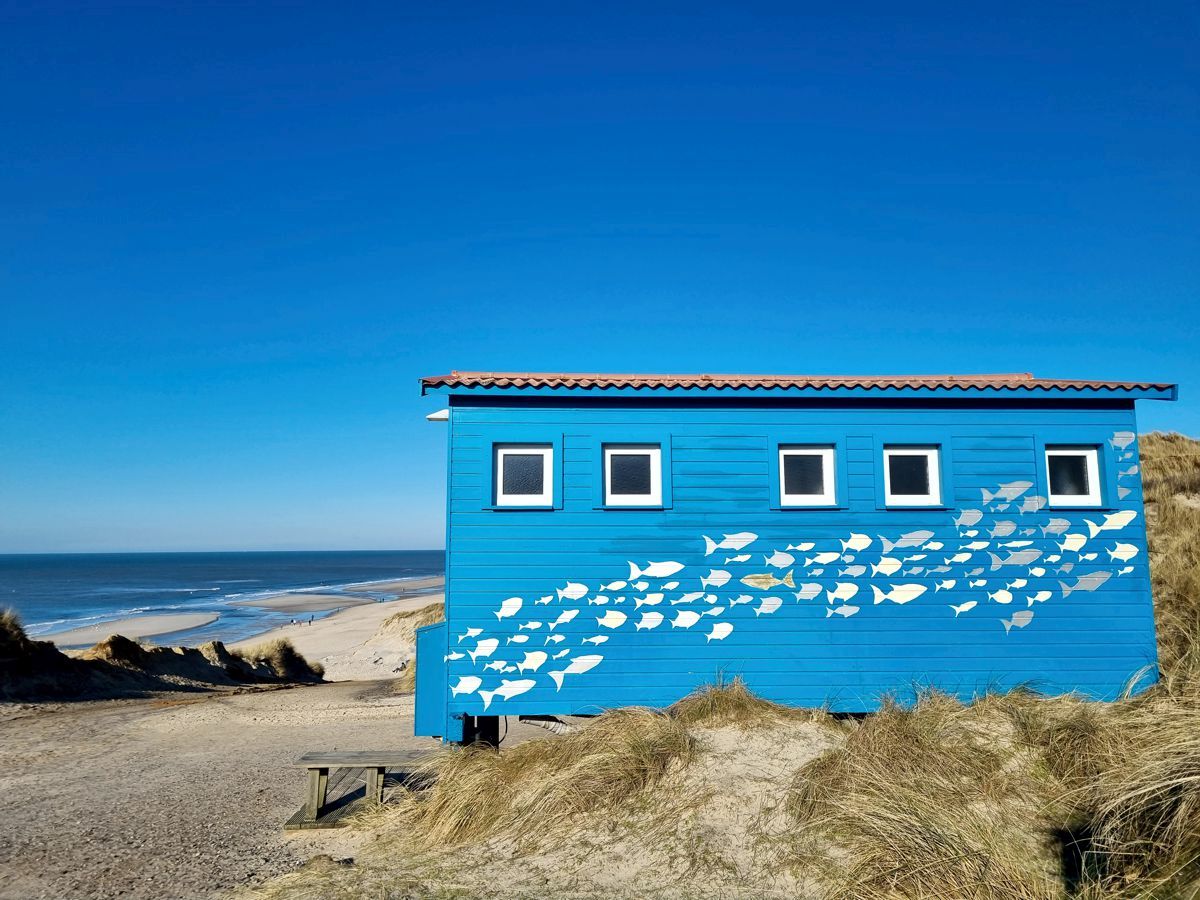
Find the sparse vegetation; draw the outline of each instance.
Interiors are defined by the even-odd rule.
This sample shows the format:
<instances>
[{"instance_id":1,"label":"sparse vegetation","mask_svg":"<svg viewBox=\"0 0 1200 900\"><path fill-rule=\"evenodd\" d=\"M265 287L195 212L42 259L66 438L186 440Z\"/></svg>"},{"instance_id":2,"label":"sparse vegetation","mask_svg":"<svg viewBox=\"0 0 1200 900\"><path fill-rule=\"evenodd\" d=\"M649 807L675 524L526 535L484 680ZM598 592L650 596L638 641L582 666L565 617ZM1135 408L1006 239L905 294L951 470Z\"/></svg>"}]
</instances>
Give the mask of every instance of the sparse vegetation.
<instances>
[{"instance_id":1,"label":"sparse vegetation","mask_svg":"<svg viewBox=\"0 0 1200 900\"><path fill-rule=\"evenodd\" d=\"M296 650L291 641L285 638L279 638L245 650L234 650L235 655L254 665L264 665L277 679L297 682L322 680L324 669L319 663L310 663Z\"/></svg>"},{"instance_id":2,"label":"sparse vegetation","mask_svg":"<svg viewBox=\"0 0 1200 900\"><path fill-rule=\"evenodd\" d=\"M444 603L438 602L417 609L397 613L382 622L378 634L387 634L392 640L409 644L415 644L417 629L444 621ZM416 688L416 659L415 652L393 683L393 689L398 693L413 693Z\"/></svg>"}]
</instances>

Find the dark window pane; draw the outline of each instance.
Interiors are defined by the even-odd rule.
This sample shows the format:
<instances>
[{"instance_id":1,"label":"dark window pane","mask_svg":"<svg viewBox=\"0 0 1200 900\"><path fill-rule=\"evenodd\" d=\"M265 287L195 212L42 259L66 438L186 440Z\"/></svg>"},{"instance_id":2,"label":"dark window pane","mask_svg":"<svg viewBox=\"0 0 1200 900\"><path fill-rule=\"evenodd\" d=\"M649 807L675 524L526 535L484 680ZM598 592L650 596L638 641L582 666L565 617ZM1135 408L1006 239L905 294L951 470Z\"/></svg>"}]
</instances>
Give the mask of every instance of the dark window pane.
<instances>
[{"instance_id":1,"label":"dark window pane","mask_svg":"<svg viewBox=\"0 0 1200 900\"><path fill-rule=\"evenodd\" d=\"M1057 495L1072 496L1089 495L1086 457L1081 455L1064 456L1060 455L1048 456L1050 488L1050 493Z\"/></svg>"},{"instance_id":2,"label":"dark window pane","mask_svg":"<svg viewBox=\"0 0 1200 900\"><path fill-rule=\"evenodd\" d=\"M610 463L610 475L609 490L611 494L624 495L649 495L651 491L651 454L613 454L609 457Z\"/></svg>"},{"instance_id":3,"label":"dark window pane","mask_svg":"<svg viewBox=\"0 0 1200 900\"><path fill-rule=\"evenodd\" d=\"M783 458L784 493L788 495L822 495L825 491L824 482L823 461L822 456L811 454L786 454Z\"/></svg>"},{"instance_id":4,"label":"dark window pane","mask_svg":"<svg viewBox=\"0 0 1200 900\"><path fill-rule=\"evenodd\" d=\"M541 495L544 489L544 457L539 454L507 454L503 456L502 475L502 483L503 493L507 495Z\"/></svg>"},{"instance_id":5,"label":"dark window pane","mask_svg":"<svg viewBox=\"0 0 1200 900\"><path fill-rule=\"evenodd\" d=\"M917 456L905 455L890 455L888 459L891 494L896 496L913 495L924 496L930 493L928 458L922 455Z\"/></svg>"}]
</instances>

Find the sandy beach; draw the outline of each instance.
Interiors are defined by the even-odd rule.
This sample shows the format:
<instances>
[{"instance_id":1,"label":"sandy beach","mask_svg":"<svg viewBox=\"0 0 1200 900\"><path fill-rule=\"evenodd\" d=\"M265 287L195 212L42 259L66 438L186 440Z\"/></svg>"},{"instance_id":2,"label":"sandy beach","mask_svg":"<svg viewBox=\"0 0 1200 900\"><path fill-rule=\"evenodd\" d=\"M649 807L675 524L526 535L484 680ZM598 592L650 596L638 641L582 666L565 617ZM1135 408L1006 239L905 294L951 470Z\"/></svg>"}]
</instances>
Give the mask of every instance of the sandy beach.
<instances>
[{"instance_id":1,"label":"sandy beach","mask_svg":"<svg viewBox=\"0 0 1200 900\"><path fill-rule=\"evenodd\" d=\"M229 645L231 649L245 649L279 638L287 638L309 662L319 662L326 668L326 680L369 680L394 677L413 655L412 643L395 640L393 636L379 633L382 623L396 613L418 609L443 600L443 593L421 594L385 602L374 602L348 607L310 624L306 621L282 626Z\"/></svg>"},{"instance_id":2,"label":"sandy beach","mask_svg":"<svg viewBox=\"0 0 1200 900\"><path fill-rule=\"evenodd\" d=\"M43 639L51 641L60 647L89 647L114 634L119 634L132 639L155 637L181 632L209 624L218 618L218 613L180 613L176 614L158 614L138 616L109 621L98 624L45 635Z\"/></svg>"},{"instance_id":3,"label":"sandy beach","mask_svg":"<svg viewBox=\"0 0 1200 900\"><path fill-rule=\"evenodd\" d=\"M290 592L267 597L235 601L231 601L229 605L234 606L264 608L284 612L309 613L373 603L370 599L348 596L341 594Z\"/></svg>"}]
</instances>

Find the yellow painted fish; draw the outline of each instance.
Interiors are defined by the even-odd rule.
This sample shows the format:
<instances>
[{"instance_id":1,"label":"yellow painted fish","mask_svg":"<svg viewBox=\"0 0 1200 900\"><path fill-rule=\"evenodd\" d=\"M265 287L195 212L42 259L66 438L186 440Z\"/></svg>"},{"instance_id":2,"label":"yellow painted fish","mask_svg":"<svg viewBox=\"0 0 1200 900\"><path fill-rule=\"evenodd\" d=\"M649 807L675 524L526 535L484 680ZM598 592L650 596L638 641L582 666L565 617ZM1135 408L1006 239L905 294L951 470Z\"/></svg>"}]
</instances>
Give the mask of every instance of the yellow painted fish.
<instances>
[{"instance_id":1,"label":"yellow painted fish","mask_svg":"<svg viewBox=\"0 0 1200 900\"><path fill-rule=\"evenodd\" d=\"M770 589L778 585L784 585L791 588L795 587L793 580L793 575L790 570L781 580L770 573L754 574L746 576L741 579L741 583L751 587L766 590Z\"/></svg>"}]
</instances>

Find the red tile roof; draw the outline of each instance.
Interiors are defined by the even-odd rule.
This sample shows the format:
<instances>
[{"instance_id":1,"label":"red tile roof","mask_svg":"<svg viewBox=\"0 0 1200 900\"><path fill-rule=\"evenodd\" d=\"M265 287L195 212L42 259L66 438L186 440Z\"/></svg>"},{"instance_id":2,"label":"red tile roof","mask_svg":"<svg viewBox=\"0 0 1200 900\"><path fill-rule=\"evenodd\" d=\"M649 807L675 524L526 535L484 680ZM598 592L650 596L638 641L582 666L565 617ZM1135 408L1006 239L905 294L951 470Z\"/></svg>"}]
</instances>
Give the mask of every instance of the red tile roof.
<instances>
[{"instance_id":1,"label":"red tile roof","mask_svg":"<svg viewBox=\"0 0 1200 900\"><path fill-rule=\"evenodd\" d=\"M1173 389L1173 384L1035 378L1031 373L952 375L850 376L675 374L540 373L520 372L473 372L456 370L447 375L428 377L421 379L423 389L442 387L542 388L575 389L701 389L826 390L849 389L885 390L890 389L942 389L1023 391L1044 390L1160 391Z\"/></svg>"}]
</instances>

